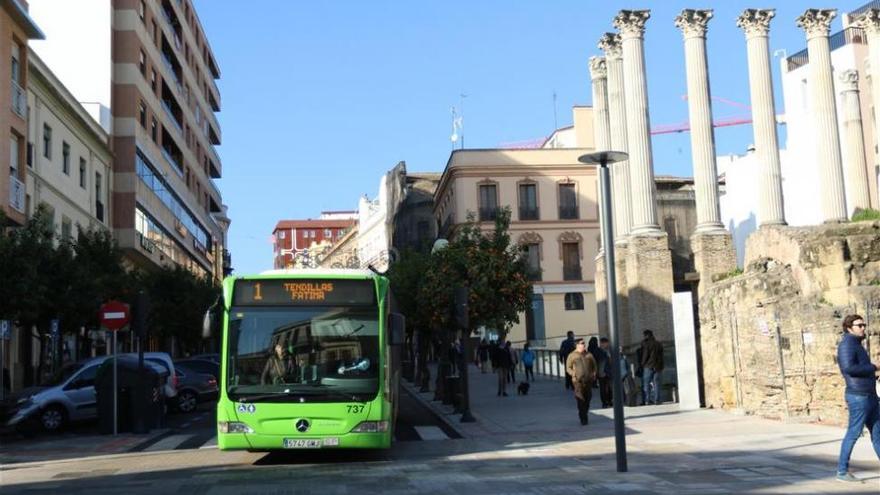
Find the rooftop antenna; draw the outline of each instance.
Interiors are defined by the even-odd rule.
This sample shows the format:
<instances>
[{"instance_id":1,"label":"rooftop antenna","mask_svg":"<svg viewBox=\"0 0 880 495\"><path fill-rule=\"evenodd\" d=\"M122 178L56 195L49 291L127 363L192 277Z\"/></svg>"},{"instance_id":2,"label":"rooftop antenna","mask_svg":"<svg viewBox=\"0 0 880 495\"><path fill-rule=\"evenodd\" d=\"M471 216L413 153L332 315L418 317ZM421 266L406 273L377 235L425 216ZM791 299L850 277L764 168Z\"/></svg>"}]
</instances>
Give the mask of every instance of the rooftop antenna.
<instances>
[{"instance_id":1,"label":"rooftop antenna","mask_svg":"<svg viewBox=\"0 0 880 495\"><path fill-rule=\"evenodd\" d=\"M450 137L451 142L453 151L455 150L455 144L459 141L460 137L458 132L461 127L461 119L458 115L455 106L452 106L450 109L452 116L452 133Z\"/></svg>"},{"instance_id":2,"label":"rooftop antenna","mask_svg":"<svg viewBox=\"0 0 880 495\"><path fill-rule=\"evenodd\" d=\"M463 100L469 95L460 92L459 116L458 123L458 128L461 134L461 138L460 149L463 149L464 145L463 121Z\"/></svg>"},{"instance_id":3,"label":"rooftop antenna","mask_svg":"<svg viewBox=\"0 0 880 495\"><path fill-rule=\"evenodd\" d=\"M554 132L558 129L557 114L557 94L554 88L552 95L553 103L554 126Z\"/></svg>"}]
</instances>

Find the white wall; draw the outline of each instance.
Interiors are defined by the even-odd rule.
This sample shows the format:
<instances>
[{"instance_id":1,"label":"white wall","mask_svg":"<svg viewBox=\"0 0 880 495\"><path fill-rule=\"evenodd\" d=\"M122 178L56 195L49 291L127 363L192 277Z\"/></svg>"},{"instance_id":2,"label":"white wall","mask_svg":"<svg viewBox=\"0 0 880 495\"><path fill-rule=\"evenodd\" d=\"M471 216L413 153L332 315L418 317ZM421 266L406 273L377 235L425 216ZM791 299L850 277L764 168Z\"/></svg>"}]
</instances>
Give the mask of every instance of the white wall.
<instances>
[{"instance_id":1,"label":"white wall","mask_svg":"<svg viewBox=\"0 0 880 495\"><path fill-rule=\"evenodd\" d=\"M111 109L111 73L112 69L111 48L111 25L112 9L111 0L29 0L29 13L45 34L46 40L32 40L29 44L70 91L78 101L90 105L84 105L96 121L109 131L110 127L106 112L102 118L101 106Z\"/></svg>"}]
</instances>

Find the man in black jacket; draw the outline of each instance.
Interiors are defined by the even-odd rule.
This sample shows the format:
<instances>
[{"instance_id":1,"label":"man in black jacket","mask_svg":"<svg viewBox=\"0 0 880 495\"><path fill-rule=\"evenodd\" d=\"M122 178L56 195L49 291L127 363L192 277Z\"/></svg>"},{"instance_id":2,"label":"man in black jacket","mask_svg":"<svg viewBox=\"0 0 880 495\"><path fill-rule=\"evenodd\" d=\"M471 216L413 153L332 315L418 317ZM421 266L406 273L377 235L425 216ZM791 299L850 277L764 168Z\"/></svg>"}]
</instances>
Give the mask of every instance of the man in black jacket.
<instances>
[{"instance_id":1,"label":"man in black jacket","mask_svg":"<svg viewBox=\"0 0 880 495\"><path fill-rule=\"evenodd\" d=\"M641 356L640 365L643 369L642 383L643 393L643 404L659 404L660 396L659 392L660 380L660 374L664 368L663 347L655 338L651 330L646 329L643 333L644 337L641 347Z\"/></svg>"},{"instance_id":2,"label":"man in black jacket","mask_svg":"<svg viewBox=\"0 0 880 495\"><path fill-rule=\"evenodd\" d=\"M871 363L869 355L861 344L865 337L866 325L862 317L858 315L848 315L843 322L843 338L838 347L838 364L846 384L845 397L849 412L849 421L847 431L842 442L836 478L840 481L861 481L849 472L849 460L855 444L865 426L869 430L873 447L880 460L880 398L876 395L875 376L880 366Z\"/></svg>"},{"instance_id":3,"label":"man in black jacket","mask_svg":"<svg viewBox=\"0 0 880 495\"><path fill-rule=\"evenodd\" d=\"M574 351L576 346L573 331L568 331L566 339L562 341L558 355L559 359L559 362L565 365L569 354ZM565 389L574 389L571 374L570 376L566 370L565 375Z\"/></svg>"}]
</instances>

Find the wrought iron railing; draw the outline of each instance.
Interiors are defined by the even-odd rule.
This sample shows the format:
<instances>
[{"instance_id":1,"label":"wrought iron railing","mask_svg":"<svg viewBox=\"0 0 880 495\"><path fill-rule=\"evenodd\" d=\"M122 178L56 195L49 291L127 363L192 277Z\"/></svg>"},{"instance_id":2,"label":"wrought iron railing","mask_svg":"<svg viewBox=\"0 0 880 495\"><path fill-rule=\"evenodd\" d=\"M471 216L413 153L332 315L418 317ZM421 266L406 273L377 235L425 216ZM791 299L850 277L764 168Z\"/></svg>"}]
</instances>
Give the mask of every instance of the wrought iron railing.
<instances>
[{"instance_id":1,"label":"wrought iron railing","mask_svg":"<svg viewBox=\"0 0 880 495\"><path fill-rule=\"evenodd\" d=\"M479 221L493 221L497 218L498 207L480 207L479 210Z\"/></svg>"},{"instance_id":2,"label":"wrought iron railing","mask_svg":"<svg viewBox=\"0 0 880 495\"><path fill-rule=\"evenodd\" d=\"M519 220L539 220L540 217L539 212L539 208L535 206L519 206Z\"/></svg>"},{"instance_id":3,"label":"wrought iron railing","mask_svg":"<svg viewBox=\"0 0 880 495\"><path fill-rule=\"evenodd\" d=\"M10 183L9 202L10 206L21 213L25 213L25 184L15 176L10 175Z\"/></svg>"},{"instance_id":4,"label":"wrought iron railing","mask_svg":"<svg viewBox=\"0 0 880 495\"><path fill-rule=\"evenodd\" d=\"M581 265L575 266L563 266L563 280L582 280L582 274Z\"/></svg>"},{"instance_id":5,"label":"wrought iron railing","mask_svg":"<svg viewBox=\"0 0 880 495\"><path fill-rule=\"evenodd\" d=\"M833 34L829 38L829 42L830 50L833 51L849 44L867 44L867 38L864 29L856 26L852 26ZM792 71L809 63L808 50L804 49L786 58L788 71Z\"/></svg>"},{"instance_id":6,"label":"wrought iron railing","mask_svg":"<svg viewBox=\"0 0 880 495\"><path fill-rule=\"evenodd\" d=\"M22 118L27 118L27 95L24 89L13 79L11 82L11 103L13 111Z\"/></svg>"},{"instance_id":7,"label":"wrought iron railing","mask_svg":"<svg viewBox=\"0 0 880 495\"><path fill-rule=\"evenodd\" d=\"M559 207L559 219L579 219L579 213L577 205L563 205Z\"/></svg>"}]
</instances>

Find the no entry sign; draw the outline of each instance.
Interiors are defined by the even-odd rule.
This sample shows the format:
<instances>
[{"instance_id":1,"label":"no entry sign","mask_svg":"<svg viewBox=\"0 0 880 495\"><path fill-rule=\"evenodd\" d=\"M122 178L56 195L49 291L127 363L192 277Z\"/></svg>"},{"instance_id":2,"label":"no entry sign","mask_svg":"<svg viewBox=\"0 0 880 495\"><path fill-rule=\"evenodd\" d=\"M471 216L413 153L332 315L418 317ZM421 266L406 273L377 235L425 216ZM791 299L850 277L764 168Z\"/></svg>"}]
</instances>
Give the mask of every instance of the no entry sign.
<instances>
[{"instance_id":1,"label":"no entry sign","mask_svg":"<svg viewBox=\"0 0 880 495\"><path fill-rule=\"evenodd\" d=\"M130 318L130 314L128 305L117 301L109 301L101 306L99 316L101 325L110 330L115 331L120 329L129 323Z\"/></svg>"}]
</instances>

